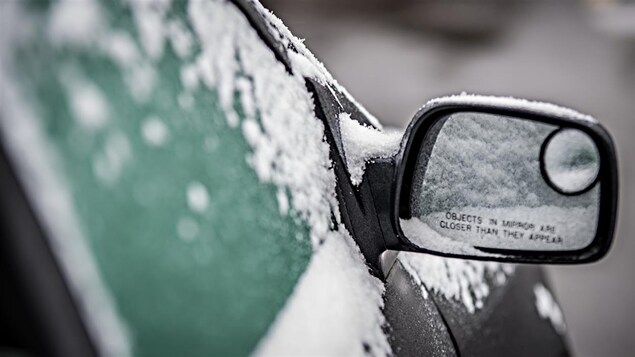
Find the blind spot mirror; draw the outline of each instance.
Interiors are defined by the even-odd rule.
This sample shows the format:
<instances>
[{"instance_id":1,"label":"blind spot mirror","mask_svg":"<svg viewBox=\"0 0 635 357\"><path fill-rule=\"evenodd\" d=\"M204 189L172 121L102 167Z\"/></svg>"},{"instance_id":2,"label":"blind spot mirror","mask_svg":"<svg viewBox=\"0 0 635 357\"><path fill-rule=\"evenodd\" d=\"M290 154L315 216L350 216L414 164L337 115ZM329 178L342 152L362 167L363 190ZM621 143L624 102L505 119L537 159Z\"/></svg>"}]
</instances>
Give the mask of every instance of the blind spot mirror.
<instances>
[{"instance_id":1,"label":"blind spot mirror","mask_svg":"<svg viewBox=\"0 0 635 357\"><path fill-rule=\"evenodd\" d=\"M608 133L593 119L573 111L547 104L505 99L462 96L454 100L443 100L424 107L417 115L404 134L401 150L393 162L394 181L390 183L392 199L376 201L390 203L379 212L388 212L389 217L381 219L387 249L425 252L446 256L517 262L550 263L578 263L595 260L606 254L613 236L617 203L617 171L614 147ZM378 182L387 181L376 179L371 185L375 196L385 194Z\"/></svg>"},{"instance_id":2,"label":"blind spot mirror","mask_svg":"<svg viewBox=\"0 0 635 357\"><path fill-rule=\"evenodd\" d=\"M564 129L556 131L546 140L543 152L541 156L543 172L548 183L557 191L564 194L581 194L592 188L598 177L600 166L599 154L596 146L592 139L581 130L573 129Z\"/></svg>"}]
</instances>

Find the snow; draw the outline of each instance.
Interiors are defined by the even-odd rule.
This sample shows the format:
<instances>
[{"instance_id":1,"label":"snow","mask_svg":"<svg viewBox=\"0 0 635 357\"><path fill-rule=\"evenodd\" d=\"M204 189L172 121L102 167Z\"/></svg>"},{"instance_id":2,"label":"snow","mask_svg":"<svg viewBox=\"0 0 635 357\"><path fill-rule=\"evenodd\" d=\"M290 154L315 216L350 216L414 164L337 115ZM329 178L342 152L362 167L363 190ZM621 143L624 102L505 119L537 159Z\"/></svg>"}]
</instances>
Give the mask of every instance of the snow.
<instances>
[{"instance_id":1,"label":"snow","mask_svg":"<svg viewBox=\"0 0 635 357\"><path fill-rule=\"evenodd\" d=\"M332 232L314 255L306 272L301 278L291 298L282 313L283 318L278 318L255 352L255 356L341 356L384 355L390 348L382 330L375 327L384 324L383 315L377 314L376 307L382 304L382 283L375 279L368 279L369 273L357 248L349 237L344 237L338 232ZM366 353L361 341L365 341L370 347L370 352Z\"/></svg>"},{"instance_id":2,"label":"snow","mask_svg":"<svg viewBox=\"0 0 635 357\"><path fill-rule=\"evenodd\" d=\"M169 137L169 131L167 127L163 121L156 116L152 116L144 120L141 125L141 130L142 136L147 145L154 147L159 147L165 144Z\"/></svg>"},{"instance_id":3,"label":"snow","mask_svg":"<svg viewBox=\"0 0 635 357\"><path fill-rule=\"evenodd\" d=\"M109 106L105 97L98 87L82 76L69 70L62 73L62 83L66 85L67 99L73 116L80 126L89 131L93 132L103 127L107 122L109 118Z\"/></svg>"},{"instance_id":4,"label":"snow","mask_svg":"<svg viewBox=\"0 0 635 357\"><path fill-rule=\"evenodd\" d=\"M168 27L165 21L165 16L171 5L171 0L153 0L149 1L127 0L132 11L134 21L137 29L141 44L148 56L155 61L162 57L166 38L168 34Z\"/></svg>"},{"instance_id":5,"label":"snow","mask_svg":"<svg viewBox=\"0 0 635 357\"><path fill-rule=\"evenodd\" d=\"M356 106L359 110L371 123L375 127L381 129L382 127L379 121L350 95L347 90L336 81L321 62L307 49L302 40L294 36L279 18L275 16L272 12L263 7L258 1L254 1L253 4L256 9L267 21L268 28L274 38L279 39L287 50L287 54L292 64L292 69L296 75L312 78L325 85L332 90L343 94L352 103Z\"/></svg>"},{"instance_id":6,"label":"snow","mask_svg":"<svg viewBox=\"0 0 635 357\"><path fill-rule=\"evenodd\" d=\"M515 269L513 265L493 262L485 262L446 258L418 253L407 253L401 252L398 258L404 267L410 274L415 282L421 286L422 295L427 298L426 289L439 293L449 300L453 300L462 304L469 313L473 313L484 306L485 302L491 290L491 285L498 286L503 285L513 273Z\"/></svg>"},{"instance_id":7,"label":"snow","mask_svg":"<svg viewBox=\"0 0 635 357\"><path fill-rule=\"evenodd\" d=\"M346 113L340 113L339 120L341 136L344 147L344 152L349 173L351 178L351 182L355 185L359 185L362 181L367 162L379 158L388 158L394 156L399 149L402 137L402 133L397 131L382 131L364 125L355 120L351 119L350 114Z\"/></svg>"},{"instance_id":8,"label":"snow","mask_svg":"<svg viewBox=\"0 0 635 357\"><path fill-rule=\"evenodd\" d=\"M170 43L174 51L180 59L184 59L188 58L191 54L193 50L194 42L191 34L182 22L175 20L171 20L168 25L167 31Z\"/></svg>"},{"instance_id":9,"label":"snow","mask_svg":"<svg viewBox=\"0 0 635 357\"><path fill-rule=\"evenodd\" d=\"M209 205L209 194L207 189L202 183L198 182L193 182L188 185L187 190L187 200L188 206L192 211L200 214L205 212Z\"/></svg>"},{"instance_id":10,"label":"snow","mask_svg":"<svg viewBox=\"0 0 635 357\"><path fill-rule=\"evenodd\" d=\"M535 295L535 305L539 316L543 319L549 320L554 328L559 334L564 335L567 330L562 311L549 290L542 284L539 283L535 285L533 290Z\"/></svg>"},{"instance_id":11,"label":"snow","mask_svg":"<svg viewBox=\"0 0 635 357\"><path fill-rule=\"evenodd\" d=\"M98 2L94 0L85 0L81 1L69 0L63 0L54 3L48 22L48 33L50 37L51 43L59 45L62 44L66 46L85 46L92 43L104 28L105 22L102 17L101 8Z\"/></svg>"},{"instance_id":12,"label":"snow","mask_svg":"<svg viewBox=\"0 0 635 357\"><path fill-rule=\"evenodd\" d=\"M211 1L191 1L187 11L195 37L200 44L201 53L194 55L193 62L199 82L218 93L230 127L239 127L252 151L246 159L263 183L271 183L278 188L276 197L281 215L285 215L292 211L308 224L314 252L306 271L268 332L255 351L255 355L365 355L364 344L371 346L371 355L382 356L390 354L390 348L383 330L385 320L382 311L384 286L378 279L369 274L363 258L349 234L343 227L335 194L335 177L329 157L329 146L324 140L324 126L314 113L312 99L306 88L303 74L318 68L314 62L296 57L291 76L263 43L241 13L230 3ZM237 92L245 117L241 122L234 108L234 96ZM326 72L314 71L312 75L326 77ZM334 229L331 219L332 215L338 222L338 229ZM304 68L295 67L297 63L303 63ZM194 89L185 89L185 93L193 93Z\"/></svg>"},{"instance_id":13,"label":"snow","mask_svg":"<svg viewBox=\"0 0 635 357\"><path fill-rule=\"evenodd\" d=\"M110 186L116 183L122 175L125 167L129 165L133 155L129 142L125 134L118 132L114 132L108 136L102 150L98 152L93 160L93 172L99 181L105 185Z\"/></svg>"},{"instance_id":14,"label":"snow","mask_svg":"<svg viewBox=\"0 0 635 357\"><path fill-rule=\"evenodd\" d=\"M559 117L568 117L580 121L596 123L596 119L589 115L581 113L572 109L556 105L555 104L510 97L484 96L482 95L468 94L464 92L458 95L446 96L433 99L427 102L424 107L439 104L465 104L480 105L501 106L509 109L528 110L547 115Z\"/></svg>"}]
</instances>

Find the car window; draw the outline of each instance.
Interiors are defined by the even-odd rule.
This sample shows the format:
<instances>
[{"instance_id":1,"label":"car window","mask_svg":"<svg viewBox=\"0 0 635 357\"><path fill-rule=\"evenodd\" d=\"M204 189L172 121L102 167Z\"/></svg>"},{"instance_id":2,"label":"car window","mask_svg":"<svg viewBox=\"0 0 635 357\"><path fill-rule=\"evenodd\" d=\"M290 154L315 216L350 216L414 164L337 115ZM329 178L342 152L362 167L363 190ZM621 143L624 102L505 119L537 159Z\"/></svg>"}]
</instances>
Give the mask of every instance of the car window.
<instances>
[{"instance_id":1,"label":"car window","mask_svg":"<svg viewBox=\"0 0 635 357\"><path fill-rule=\"evenodd\" d=\"M259 179L255 166L259 163L239 124L249 118L257 129L261 124L244 91L252 91L252 79L237 68L196 76L194 68L203 51L186 2L156 2L146 7L143 2L30 2L3 12L3 17L20 15L13 43L3 42L12 46L11 67L3 67L3 91L11 83L2 103L14 103L2 112L3 136L12 149L14 161L37 163L34 168L19 172L54 238L54 247L80 295L93 296L84 300L85 312L101 322L98 333L112 332L103 339L109 352L132 352L139 355L200 355L210 351L222 355L246 355L254 349L288 298L311 256L311 244L308 227L289 207L289 193ZM217 18L207 30L211 33L231 33L233 27L251 28L247 21ZM223 92L222 80L237 83L234 91ZM226 46L221 36L216 47ZM238 57L238 51L223 53Z\"/></svg>"}]
</instances>

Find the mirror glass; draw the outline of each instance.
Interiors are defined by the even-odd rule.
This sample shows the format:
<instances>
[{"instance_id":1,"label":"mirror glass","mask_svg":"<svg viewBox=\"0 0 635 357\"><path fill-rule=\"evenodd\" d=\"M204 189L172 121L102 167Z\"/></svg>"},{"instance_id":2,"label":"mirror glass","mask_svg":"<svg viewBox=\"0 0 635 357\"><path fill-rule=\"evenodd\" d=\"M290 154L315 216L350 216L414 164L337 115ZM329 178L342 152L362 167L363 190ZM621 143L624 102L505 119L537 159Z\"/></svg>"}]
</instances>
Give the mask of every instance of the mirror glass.
<instances>
[{"instance_id":1,"label":"mirror glass","mask_svg":"<svg viewBox=\"0 0 635 357\"><path fill-rule=\"evenodd\" d=\"M594 141L582 131L518 118L473 112L457 112L437 121L428 132L420 149L410 188L408 217L400 217L401 228L407 239L423 248L449 253L478 255L480 248L504 249L534 251L573 251L589 246L596 234L599 209L600 185L596 179L599 168L599 156Z\"/></svg>"},{"instance_id":2,"label":"mirror glass","mask_svg":"<svg viewBox=\"0 0 635 357\"><path fill-rule=\"evenodd\" d=\"M544 173L549 181L555 189L567 194L573 194L585 191L594 183L598 176L599 170L599 153L595 144L591 138L585 133L579 130L571 129L564 129L555 132L548 138L541 158L544 169Z\"/></svg>"}]
</instances>

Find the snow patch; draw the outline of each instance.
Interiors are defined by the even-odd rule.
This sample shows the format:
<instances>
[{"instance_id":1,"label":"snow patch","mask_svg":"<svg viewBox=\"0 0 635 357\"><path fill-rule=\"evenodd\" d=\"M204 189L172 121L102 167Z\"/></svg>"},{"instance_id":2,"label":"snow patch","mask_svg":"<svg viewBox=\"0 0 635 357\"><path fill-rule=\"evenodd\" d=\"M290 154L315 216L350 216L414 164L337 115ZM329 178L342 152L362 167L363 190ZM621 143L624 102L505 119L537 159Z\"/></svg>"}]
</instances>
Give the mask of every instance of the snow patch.
<instances>
[{"instance_id":1,"label":"snow patch","mask_svg":"<svg viewBox=\"0 0 635 357\"><path fill-rule=\"evenodd\" d=\"M105 25L100 5L97 1L91 0L78 1L72 0L63 0L54 3L48 22L48 34L52 44L57 45L81 47L91 45L104 29Z\"/></svg>"},{"instance_id":2,"label":"snow patch","mask_svg":"<svg viewBox=\"0 0 635 357\"><path fill-rule=\"evenodd\" d=\"M104 127L109 118L109 106L105 97L99 88L94 84L71 70L62 72L61 79L66 88L68 104L74 118L79 125L85 129L92 132Z\"/></svg>"},{"instance_id":3,"label":"snow patch","mask_svg":"<svg viewBox=\"0 0 635 357\"><path fill-rule=\"evenodd\" d=\"M291 76L264 44L239 10L232 4L216 1L191 1L187 10L194 34L200 44L201 52L194 56L195 73L185 83L199 82L218 93L221 106L231 127L239 127L252 150L246 159L262 182L274 184L278 189L277 200L281 215L292 211L308 224L314 255L294 291L256 351L256 355L291 355L304 354L327 355L365 355L364 344L371 346L372 355L382 356L390 354L390 347L382 328L385 322L381 309L383 305L383 284L369 273L361 254L341 222L338 203L335 193L336 180L329 157L329 148L324 138L324 125L314 114L313 101L305 85L305 80L299 68L294 67ZM245 117L241 122L235 108L235 99L239 100ZM185 86L187 95L195 90L195 85ZM335 229L330 217L335 217L339 229ZM303 60L296 56L295 64Z\"/></svg>"},{"instance_id":4,"label":"snow patch","mask_svg":"<svg viewBox=\"0 0 635 357\"><path fill-rule=\"evenodd\" d=\"M110 186L116 183L120 178L125 168L130 162L132 158L132 152L131 147L127 138L122 132L115 132L108 135L102 150L96 154L93 163L93 172L97 178L102 184Z\"/></svg>"},{"instance_id":5,"label":"snow patch","mask_svg":"<svg viewBox=\"0 0 635 357\"><path fill-rule=\"evenodd\" d=\"M169 22L167 29L167 33L172 47L174 51L180 59L185 59L189 57L193 50L194 42L191 34L182 22L175 20Z\"/></svg>"},{"instance_id":6,"label":"snow patch","mask_svg":"<svg viewBox=\"0 0 635 357\"><path fill-rule=\"evenodd\" d=\"M440 257L419 253L400 253L398 259L410 274L415 282L421 286L422 296L427 297L426 289L442 294L446 299L461 302L468 312L473 313L484 306L484 302L491 290L490 284L503 285L513 273L515 269L513 265L494 262L484 262Z\"/></svg>"},{"instance_id":7,"label":"snow patch","mask_svg":"<svg viewBox=\"0 0 635 357\"><path fill-rule=\"evenodd\" d=\"M539 316L543 319L549 320L554 328L559 334L564 335L567 330L562 311L549 290L544 285L539 283L534 286L535 302Z\"/></svg>"},{"instance_id":8,"label":"snow patch","mask_svg":"<svg viewBox=\"0 0 635 357\"><path fill-rule=\"evenodd\" d=\"M255 356L374 356L383 355L391 349L382 331L375 327L384 323L383 315L377 315L376 307L383 304L382 295L383 285L378 279L371 279L360 252L354 244L349 236L343 236L338 232L333 232L313 256L305 274L301 278L294 292L280 316L271 327L267 335L255 351ZM369 351L365 352L362 341L369 345Z\"/></svg>"},{"instance_id":9,"label":"snow patch","mask_svg":"<svg viewBox=\"0 0 635 357\"><path fill-rule=\"evenodd\" d=\"M398 152L402 137L402 133L398 131L382 131L364 125L355 120L351 119L350 114L342 112L339 116L339 120L341 136L344 147L344 152L349 173L351 178L351 182L355 185L359 185L362 181L367 162L379 158L388 158L393 156Z\"/></svg>"},{"instance_id":10,"label":"snow patch","mask_svg":"<svg viewBox=\"0 0 635 357\"><path fill-rule=\"evenodd\" d=\"M381 129L382 127L379 121L350 95L346 89L337 82L324 66L306 47L303 40L294 36L279 18L257 1L253 1L253 4L256 9L267 21L268 29L275 38L280 40L286 50L288 58L290 59L294 74L315 79L322 84L335 91L343 94L371 123L375 127Z\"/></svg>"},{"instance_id":11,"label":"snow patch","mask_svg":"<svg viewBox=\"0 0 635 357\"><path fill-rule=\"evenodd\" d=\"M199 213L204 213L207 209L209 205L209 194L207 189L202 183L198 182L193 182L188 185L187 190L187 199L188 207L194 212Z\"/></svg>"},{"instance_id":12,"label":"snow patch","mask_svg":"<svg viewBox=\"0 0 635 357\"><path fill-rule=\"evenodd\" d=\"M489 96L470 94L464 92L458 95L446 96L433 99L427 102L424 107L439 104L466 104L481 105L502 106L510 109L523 110L528 110L547 115L551 115L559 117L565 116L573 118L577 120L597 123L596 119L589 115L581 113L572 109L545 102L527 100L510 97L505 97Z\"/></svg>"},{"instance_id":13,"label":"snow patch","mask_svg":"<svg viewBox=\"0 0 635 357\"><path fill-rule=\"evenodd\" d=\"M128 0L133 16L141 44L148 56L154 60L158 60L163 54L166 36L168 35L168 27L165 22L165 16L171 5L171 0L153 0L149 1L145 0L141 1L137 0Z\"/></svg>"},{"instance_id":14,"label":"snow patch","mask_svg":"<svg viewBox=\"0 0 635 357\"><path fill-rule=\"evenodd\" d=\"M167 127L164 122L157 117L153 116L144 120L141 126L141 130L142 136L147 145L154 147L158 147L165 144L169 137L169 131Z\"/></svg>"}]
</instances>

